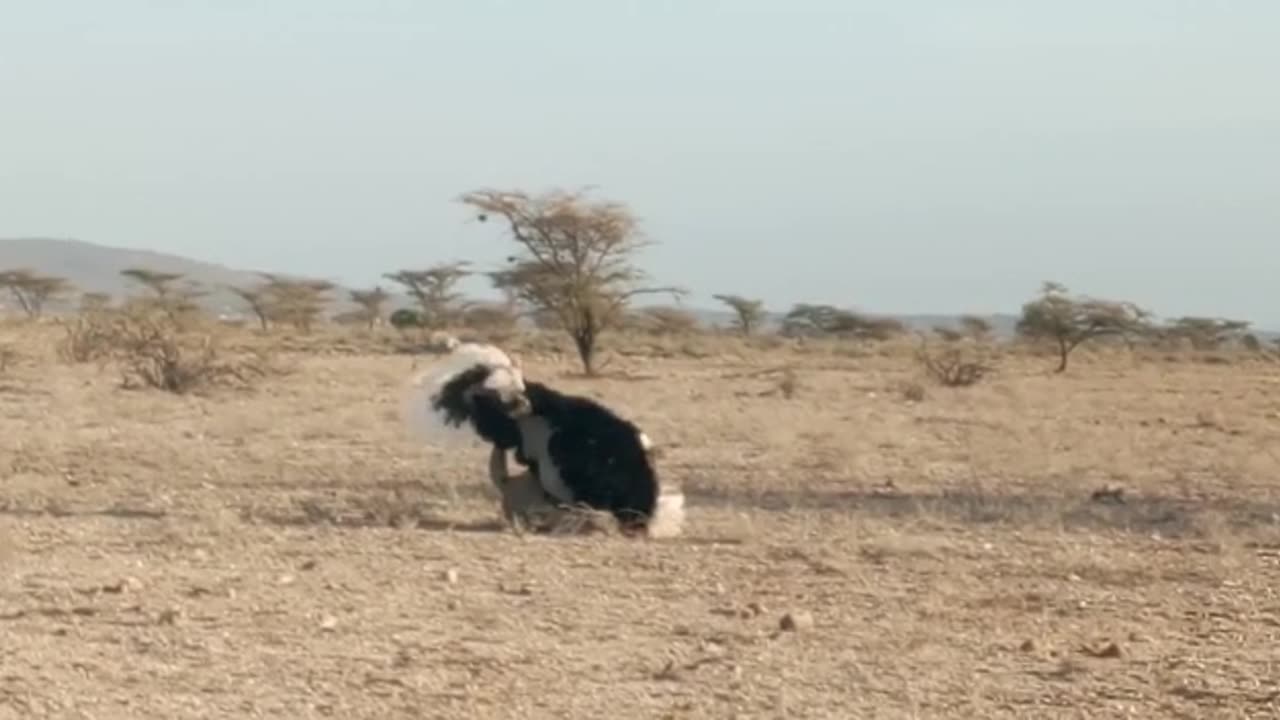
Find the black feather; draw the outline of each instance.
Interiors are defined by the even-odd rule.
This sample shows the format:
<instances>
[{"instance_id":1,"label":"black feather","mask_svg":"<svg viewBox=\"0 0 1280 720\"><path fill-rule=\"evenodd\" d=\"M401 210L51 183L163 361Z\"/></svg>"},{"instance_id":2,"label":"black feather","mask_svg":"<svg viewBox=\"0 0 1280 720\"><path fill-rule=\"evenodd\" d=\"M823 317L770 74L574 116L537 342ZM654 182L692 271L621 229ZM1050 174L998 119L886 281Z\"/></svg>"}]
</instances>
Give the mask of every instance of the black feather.
<instances>
[{"instance_id":1,"label":"black feather","mask_svg":"<svg viewBox=\"0 0 1280 720\"><path fill-rule=\"evenodd\" d=\"M542 417L551 428L547 451L558 468L561 478L579 503L611 513L625 530L636 530L646 526L655 510L659 491L657 474L641 441L639 428L591 398L560 393L538 382L526 382L526 394L532 406L533 414Z\"/></svg>"},{"instance_id":2,"label":"black feather","mask_svg":"<svg viewBox=\"0 0 1280 720\"><path fill-rule=\"evenodd\" d=\"M484 364L478 364L459 374L443 385L437 396L432 399L432 408L444 414L445 424L459 427L468 422L484 440L504 449L520 448L520 432L515 420L505 412L497 398L481 393L468 394L468 390L484 383L493 370Z\"/></svg>"}]
</instances>

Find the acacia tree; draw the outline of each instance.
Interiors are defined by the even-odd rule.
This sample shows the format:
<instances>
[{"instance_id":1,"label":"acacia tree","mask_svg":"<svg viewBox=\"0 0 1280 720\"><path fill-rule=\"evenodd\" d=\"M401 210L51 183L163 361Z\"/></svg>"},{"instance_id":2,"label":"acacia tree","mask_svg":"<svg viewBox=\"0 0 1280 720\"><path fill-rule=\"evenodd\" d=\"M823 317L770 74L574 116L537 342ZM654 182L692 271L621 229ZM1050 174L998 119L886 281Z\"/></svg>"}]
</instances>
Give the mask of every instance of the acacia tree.
<instances>
[{"instance_id":1,"label":"acacia tree","mask_svg":"<svg viewBox=\"0 0 1280 720\"><path fill-rule=\"evenodd\" d=\"M185 274L174 272L166 272L137 267L133 267L120 271L121 275L132 280L149 292L147 296L137 301L166 313L171 319L177 320L181 316L189 317L198 310L197 300L206 294L196 281L185 280Z\"/></svg>"},{"instance_id":2,"label":"acacia tree","mask_svg":"<svg viewBox=\"0 0 1280 720\"><path fill-rule=\"evenodd\" d=\"M357 316L371 328L383 317L385 306L391 296L380 286L376 286L368 290L353 290L349 292L349 296L353 303L359 306Z\"/></svg>"},{"instance_id":3,"label":"acacia tree","mask_svg":"<svg viewBox=\"0 0 1280 720\"><path fill-rule=\"evenodd\" d=\"M456 321L464 309L461 295L456 289L457 283L471 274L468 263L464 261L438 264L422 270L402 270L383 276L401 286L418 303L420 310L419 317L421 326L425 329L441 329Z\"/></svg>"},{"instance_id":4,"label":"acacia tree","mask_svg":"<svg viewBox=\"0 0 1280 720\"><path fill-rule=\"evenodd\" d=\"M1171 321L1162 331L1171 338L1185 339L1196 350L1213 350L1232 342L1242 342L1250 326L1250 322L1220 318L1185 316Z\"/></svg>"},{"instance_id":5,"label":"acacia tree","mask_svg":"<svg viewBox=\"0 0 1280 720\"><path fill-rule=\"evenodd\" d=\"M288 279L272 274L263 273L266 282L262 289L265 294L267 311L274 322L287 323L303 333L309 332L322 315L326 305L331 299L329 294L335 287L333 283L325 280Z\"/></svg>"},{"instance_id":6,"label":"acacia tree","mask_svg":"<svg viewBox=\"0 0 1280 720\"><path fill-rule=\"evenodd\" d=\"M1046 340L1055 343L1059 356L1059 364L1054 372L1060 373L1066 370L1070 353L1084 343L1097 338L1108 337L1128 338L1145 333L1149 326L1150 313L1129 302L1125 302L1071 297L1063 285L1047 281L1042 288L1040 297L1023 305L1022 313L1015 330L1020 336L1033 340Z\"/></svg>"},{"instance_id":7,"label":"acacia tree","mask_svg":"<svg viewBox=\"0 0 1280 720\"><path fill-rule=\"evenodd\" d=\"M936 326L932 328L933 333L946 342L957 342L966 338L976 342L984 342L989 340L993 331L992 325L987 319L973 315L961 315L957 321L958 327L948 326Z\"/></svg>"},{"instance_id":8,"label":"acacia tree","mask_svg":"<svg viewBox=\"0 0 1280 720\"><path fill-rule=\"evenodd\" d=\"M662 293L678 296L683 291L672 287L653 287L645 284L646 276L634 263L635 254L651 243L640 234L637 219L625 205L615 202L588 200L583 192L551 191L535 197L519 191L478 190L461 195L460 201L476 210L482 222L493 216L504 221L513 241L520 247L520 253L510 258L511 267L489 274L494 285L529 306L534 313L550 316L572 339L586 374L594 375L599 338L622 321L630 301L641 295Z\"/></svg>"},{"instance_id":9,"label":"acacia tree","mask_svg":"<svg viewBox=\"0 0 1280 720\"><path fill-rule=\"evenodd\" d=\"M831 336L851 338L857 340L883 341L907 331L901 322L893 318L869 316L831 306L801 303L792 307L783 319L783 334L794 336Z\"/></svg>"},{"instance_id":10,"label":"acacia tree","mask_svg":"<svg viewBox=\"0 0 1280 720\"><path fill-rule=\"evenodd\" d=\"M228 286L228 290L239 297L243 301L258 320L262 331L269 331L271 317L268 306L268 298L266 297L265 286L261 284L253 287Z\"/></svg>"},{"instance_id":11,"label":"acacia tree","mask_svg":"<svg viewBox=\"0 0 1280 720\"><path fill-rule=\"evenodd\" d=\"M978 341L984 341L989 340L993 332L993 328L991 323L988 319L974 315L962 315L959 319L959 324L962 332L973 340Z\"/></svg>"},{"instance_id":12,"label":"acacia tree","mask_svg":"<svg viewBox=\"0 0 1280 720\"><path fill-rule=\"evenodd\" d=\"M712 297L725 304L734 312L735 316L733 327L744 335L752 335L764 321L764 306L761 300L748 299L737 295L723 294L717 294Z\"/></svg>"},{"instance_id":13,"label":"acacia tree","mask_svg":"<svg viewBox=\"0 0 1280 720\"><path fill-rule=\"evenodd\" d=\"M185 277L182 273L158 271L139 267L132 267L120 271L121 275L134 281L148 290L157 298L166 298L175 294L176 290L173 286L178 281Z\"/></svg>"},{"instance_id":14,"label":"acacia tree","mask_svg":"<svg viewBox=\"0 0 1280 720\"><path fill-rule=\"evenodd\" d=\"M71 284L63 278L41 275L31 270L20 269L0 272L0 287L8 290L28 317L33 318L40 316L48 302L64 295L71 290Z\"/></svg>"},{"instance_id":15,"label":"acacia tree","mask_svg":"<svg viewBox=\"0 0 1280 720\"><path fill-rule=\"evenodd\" d=\"M251 287L230 287L250 308L258 318L263 330L268 330L272 324L282 323L291 325L301 332L309 332L323 313L325 307L330 300L329 294L334 288L334 284L325 280L291 279L268 273L259 273L265 280Z\"/></svg>"},{"instance_id":16,"label":"acacia tree","mask_svg":"<svg viewBox=\"0 0 1280 720\"><path fill-rule=\"evenodd\" d=\"M661 306L650 306L642 309L636 313L636 321L640 328L654 335L688 335L698 330L700 322L694 313L679 307Z\"/></svg>"}]
</instances>

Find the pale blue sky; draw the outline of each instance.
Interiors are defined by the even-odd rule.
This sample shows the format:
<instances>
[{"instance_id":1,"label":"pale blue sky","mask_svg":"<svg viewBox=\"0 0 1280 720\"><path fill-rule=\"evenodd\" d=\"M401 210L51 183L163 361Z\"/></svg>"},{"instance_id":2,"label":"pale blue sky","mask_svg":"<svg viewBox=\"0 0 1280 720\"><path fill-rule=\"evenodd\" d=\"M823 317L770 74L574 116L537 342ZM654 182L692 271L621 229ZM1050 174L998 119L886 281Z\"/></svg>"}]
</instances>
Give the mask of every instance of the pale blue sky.
<instances>
[{"instance_id":1,"label":"pale blue sky","mask_svg":"<svg viewBox=\"0 0 1280 720\"><path fill-rule=\"evenodd\" d=\"M659 246L643 259L656 280L688 286L701 306L717 291L762 297L779 310L801 300L890 312L1013 311L1048 278L1083 292L1134 299L1163 314L1223 314L1280 328L1280 3L1273 0L967 0L721 0L440 0L185 0L0 0L0 236L48 235L173 252L243 267L301 272L367 285L385 271L459 258L493 262L508 251L495 226L473 224L454 197L475 186L541 188L595 184L601 196L630 202Z\"/></svg>"}]
</instances>

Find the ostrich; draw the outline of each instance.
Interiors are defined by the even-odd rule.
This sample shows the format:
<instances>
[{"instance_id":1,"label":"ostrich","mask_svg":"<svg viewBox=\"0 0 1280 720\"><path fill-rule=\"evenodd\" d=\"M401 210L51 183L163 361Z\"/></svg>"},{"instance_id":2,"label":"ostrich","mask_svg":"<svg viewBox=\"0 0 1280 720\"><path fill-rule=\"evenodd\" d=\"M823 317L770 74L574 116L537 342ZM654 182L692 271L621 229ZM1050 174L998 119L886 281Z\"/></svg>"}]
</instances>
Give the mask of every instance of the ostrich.
<instances>
[{"instance_id":1,"label":"ostrich","mask_svg":"<svg viewBox=\"0 0 1280 720\"><path fill-rule=\"evenodd\" d=\"M506 450L514 450L515 459L536 479L548 503L555 506L581 505L612 514L625 534L661 537L679 534L683 519L683 494L662 491L651 457L652 442L638 427L595 400L561 392L542 383L525 380L520 364L492 345L454 342L451 353L442 363L418 377L408 396L408 423L420 433L469 425L478 437L491 445L490 479L504 495L504 502L514 507L523 503L507 496L514 486L506 469Z\"/></svg>"}]
</instances>

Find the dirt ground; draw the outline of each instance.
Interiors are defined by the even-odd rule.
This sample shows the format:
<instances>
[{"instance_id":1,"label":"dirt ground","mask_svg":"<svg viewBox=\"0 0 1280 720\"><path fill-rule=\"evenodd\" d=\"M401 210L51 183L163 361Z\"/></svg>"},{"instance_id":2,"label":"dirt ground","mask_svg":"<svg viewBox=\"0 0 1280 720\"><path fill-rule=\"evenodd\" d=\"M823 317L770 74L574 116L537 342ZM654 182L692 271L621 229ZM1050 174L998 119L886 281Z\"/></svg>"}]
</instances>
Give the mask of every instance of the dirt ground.
<instances>
[{"instance_id":1,"label":"dirt ground","mask_svg":"<svg viewBox=\"0 0 1280 720\"><path fill-rule=\"evenodd\" d=\"M912 403L901 390L916 377L910 358L777 351L620 359L597 381L578 379L568 358L526 357L528 375L602 398L638 422L662 449L660 472L688 496L689 522L683 538L644 542L611 536L517 537L501 526L480 446L446 451L414 441L398 422L400 392L415 359L401 355L297 355L296 371L251 391L217 391L201 398L122 390L112 370L59 364L39 353L22 354L0 381L0 718L1005 718L1231 718L1280 716L1280 364L1087 360L1054 377L1050 360L1018 359L975 388L926 387L926 398ZM786 366L795 374L789 398L770 369ZM1091 495L1111 484L1125 489L1121 497Z\"/></svg>"}]
</instances>

